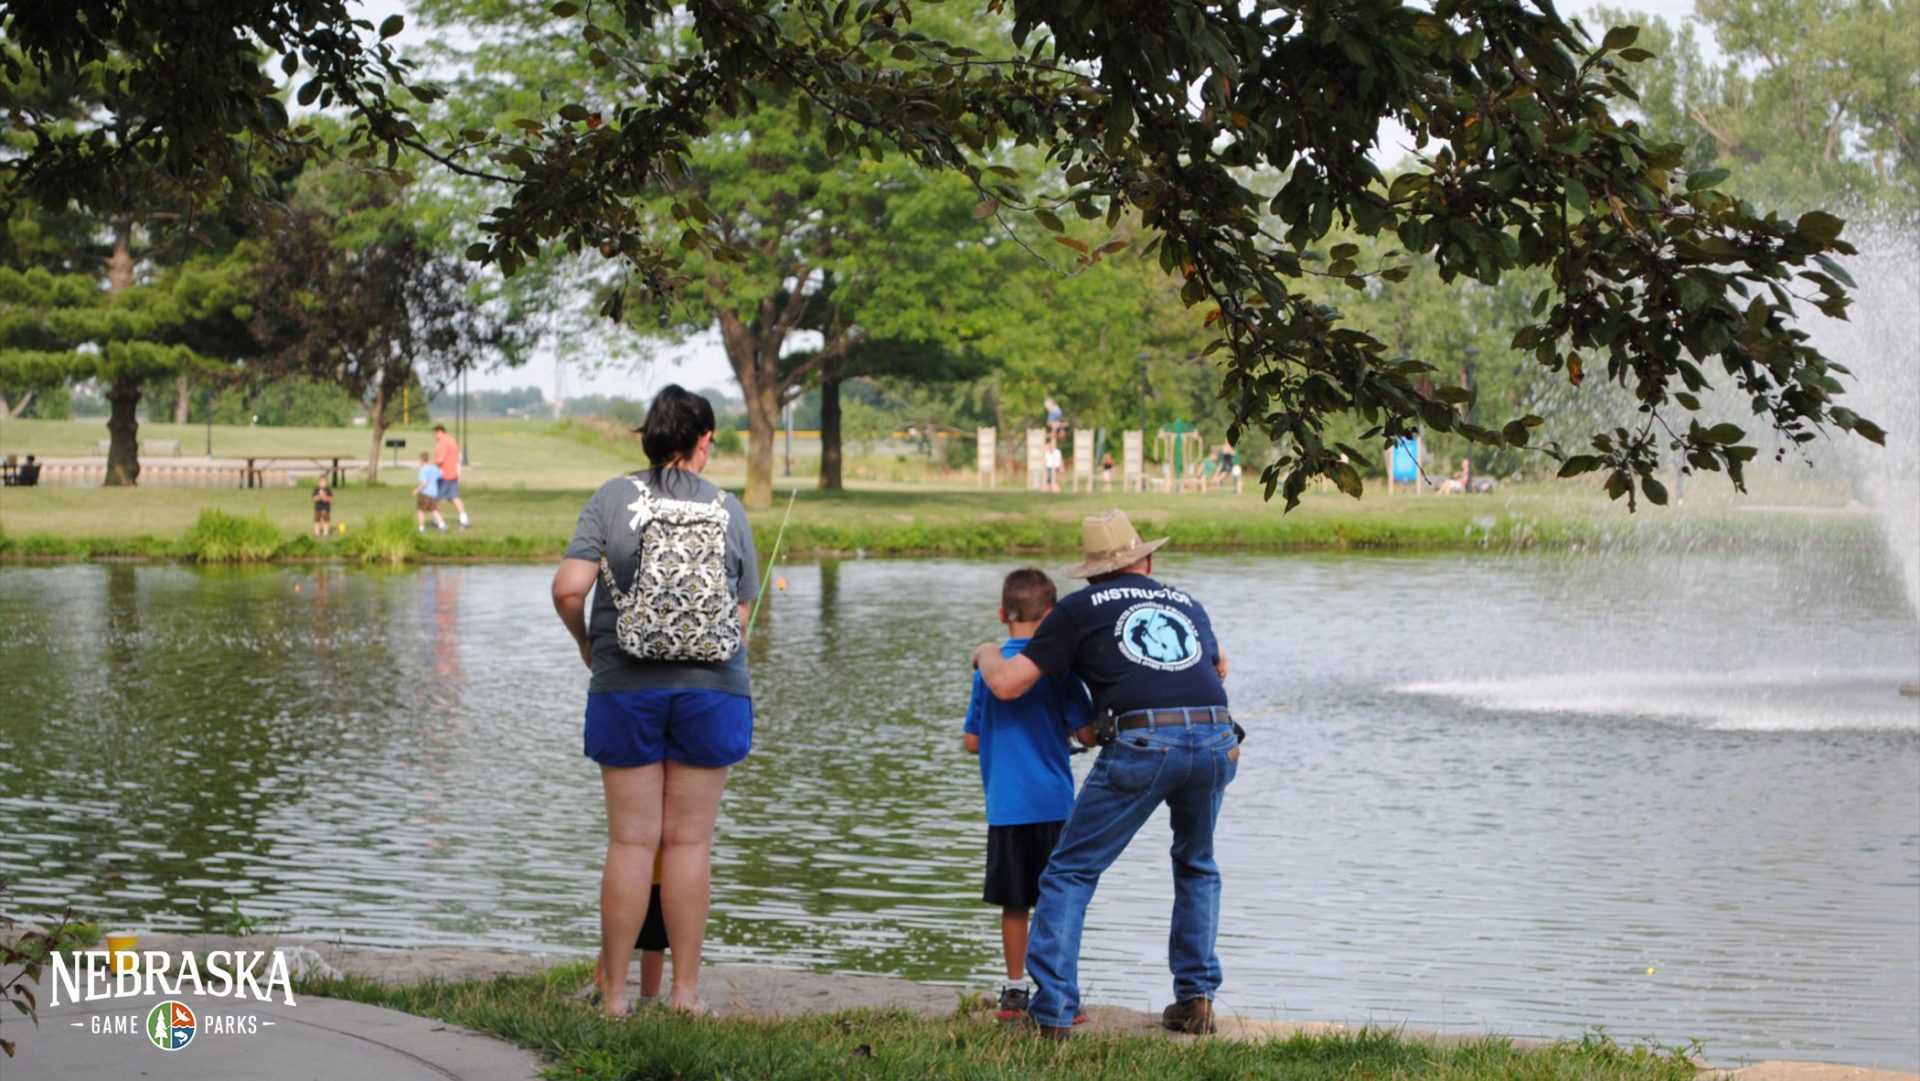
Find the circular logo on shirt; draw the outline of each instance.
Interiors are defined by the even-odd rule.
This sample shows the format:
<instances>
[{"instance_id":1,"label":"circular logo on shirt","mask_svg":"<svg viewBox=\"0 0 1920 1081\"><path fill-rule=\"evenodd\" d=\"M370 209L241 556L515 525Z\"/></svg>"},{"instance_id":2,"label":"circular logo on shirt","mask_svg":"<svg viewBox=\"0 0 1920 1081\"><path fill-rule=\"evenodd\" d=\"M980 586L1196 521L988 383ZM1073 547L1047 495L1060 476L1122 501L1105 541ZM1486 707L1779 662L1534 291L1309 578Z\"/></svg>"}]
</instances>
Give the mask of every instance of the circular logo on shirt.
<instances>
[{"instance_id":1,"label":"circular logo on shirt","mask_svg":"<svg viewBox=\"0 0 1920 1081\"><path fill-rule=\"evenodd\" d=\"M1200 661L1201 645L1196 626L1186 615L1175 609L1161 604L1149 602L1135 605L1122 614L1116 625L1121 652L1132 662L1157 670L1175 671L1187 668Z\"/></svg>"}]
</instances>

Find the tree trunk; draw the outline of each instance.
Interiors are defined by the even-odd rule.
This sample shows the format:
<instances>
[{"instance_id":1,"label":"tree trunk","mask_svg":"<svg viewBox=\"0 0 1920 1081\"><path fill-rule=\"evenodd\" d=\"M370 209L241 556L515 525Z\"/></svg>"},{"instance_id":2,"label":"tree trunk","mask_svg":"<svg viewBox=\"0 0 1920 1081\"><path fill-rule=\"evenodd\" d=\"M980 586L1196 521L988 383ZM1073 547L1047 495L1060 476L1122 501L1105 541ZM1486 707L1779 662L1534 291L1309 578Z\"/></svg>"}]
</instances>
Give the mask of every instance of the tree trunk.
<instances>
[{"instance_id":1,"label":"tree trunk","mask_svg":"<svg viewBox=\"0 0 1920 1081\"><path fill-rule=\"evenodd\" d=\"M368 422L371 433L371 446L366 475L369 488L377 483L379 467L387 424L386 410L387 400L385 384L383 380L374 390L374 397L368 412Z\"/></svg>"},{"instance_id":2,"label":"tree trunk","mask_svg":"<svg viewBox=\"0 0 1920 1081\"><path fill-rule=\"evenodd\" d=\"M747 482L742 504L749 510L769 509L773 502L773 472L774 442L781 405L780 389L776 380L768 378L754 379L752 387L743 384L749 423L749 445L747 459Z\"/></svg>"},{"instance_id":3,"label":"tree trunk","mask_svg":"<svg viewBox=\"0 0 1920 1081\"><path fill-rule=\"evenodd\" d=\"M179 425L185 425L189 422L190 383L188 378L184 373L177 377L176 392L176 399L174 411L174 424Z\"/></svg>"},{"instance_id":4,"label":"tree trunk","mask_svg":"<svg viewBox=\"0 0 1920 1081\"><path fill-rule=\"evenodd\" d=\"M843 489L843 444L841 398L841 386L845 365L838 357L825 362L821 369L821 426L820 430L821 450L819 489L835 491Z\"/></svg>"},{"instance_id":5,"label":"tree trunk","mask_svg":"<svg viewBox=\"0 0 1920 1081\"><path fill-rule=\"evenodd\" d=\"M130 376L122 375L115 377L106 395L110 405L109 428L110 440L105 486L136 486L140 468L137 453L137 438L138 426L137 409L141 396L140 381Z\"/></svg>"},{"instance_id":6,"label":"tree trunk","mask_svg":"<svg viewBox=\"0 0 1920 1081\"><path fill-rule=\"evenodd\" d=\"M22 416L33 400L35 391L29 388L18 402L10 406L4 394L0 394L0 416L9 419L14 419Z\"/></svg>"},{"instance_id":7,"label":"tree trunk","mask_svg":"<svg viewBox=\"0 0 1920 1081\"><path fill-rule=\"evenodd\" d=\"M139 380L125 374L114 377L107 395L110 405L108 427L110 437L106 486L136 486L140 468L137 449L138 418L137 411L141 396ZM115 221L115 248L107 263L108 293L115 296L132 286L135 262L130 249L132 220L124 216Z\"/></svg>"},{"instance_id":8,"label":"tree trunk","mask_svg":"<svg viewBox=\"0 0 1920 1081\"><path fill-rule=\"evenodd\" d=\"M751 511L772 507L773 444L780 406L781 387L777 375L777 352L780 343L777 337L773 340L774 360L767 364L763 355L765 345L735 310L723 309L716 313L726 354L742 390L748 413L747 484L742 498L743 506Z\"/></svg>"},{"instance_id":9,"label":"tree trunk","mask_svg":"<svg viewBox=\"0 0 1920 1081\"><path fill-rule=\"evenodd\" d=\"M114 228L115 248L106 261L108 289L110 294L118 294L133 286L136 261L131 252L132 219L128 215L116 219Z\"/></svg>"}]
</instances>

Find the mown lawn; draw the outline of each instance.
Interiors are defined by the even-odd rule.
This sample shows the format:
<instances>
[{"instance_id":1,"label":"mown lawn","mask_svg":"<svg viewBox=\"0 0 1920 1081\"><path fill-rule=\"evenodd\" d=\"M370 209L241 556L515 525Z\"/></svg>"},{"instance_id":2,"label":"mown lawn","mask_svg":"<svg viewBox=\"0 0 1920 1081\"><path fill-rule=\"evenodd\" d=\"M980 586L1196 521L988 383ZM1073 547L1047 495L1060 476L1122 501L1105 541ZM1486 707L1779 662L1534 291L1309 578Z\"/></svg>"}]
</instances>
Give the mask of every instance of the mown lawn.
<instances>
[{"instance_id":1,"label":"mown lawn","mask_svg":"<svg viewBox=\"0 0 1920 1081\"><path fill-rule=\"evenodd\" d=\"M1504 486L1491 495L1441 497L1371 489L1362 501L1314 489L1291 514L1261 499L1254 484L1243 494L1049 494L948 484L913 485L852 480L847 492L819 493L812 477L776 478L776 505L752 515L762 554L771 548L793 489L799 490L783 551L792 554L1006 554L1074 549L1081 517L1115 505L1125 509L1145 535L1169 534L1186 550L1496 549L1577 544L1668 544L1865 543L1874 537L1870 515L1844 506L1844 492L1786 476L1762 477L1750 496L1736 496L1722 478L1697 478L1684 508L1645 507L1632 516L1586 481ZM642 464L634 441L609 437L581 425L487 420L474 425L463 489L476 529L410 540L400 559L550 559L559 556L587 494L605 480ZM185 539L205 510L265 519L282 537L272 559L340 556L344 538L306 539L312 513L306 488L156 488L0 489L0 558L194 557ZM335 492L334 519L352 535L377 521L389 536L412 514L412 471L404 462L370 489L356 479ZM215 453L364 454L365 433L356 429L214 429ZM9 421L0 426L0 451L38 445L48 453L91 453L98 423ZM708 475L737 492L742 479L740 459L722 457ZM192 437L204 441L204 432L191 426L147 425L150 438ZM849 467L879 476L890 459Z\"/></svg>"},{"instance_id":2,"label":"mown lawn","mask_svg":"<svg viewBox=\"0 0 1920 1081\"><path fill-rule=\"evenodd\" d=\"M1081 1034L1061 1046L993 1021L983 1002L945 1019L892 1011L858 1011L790 1019L748 1018L695 1019L647 1007L628 1020L609 1022L571 996L587 979L589 965L560 966L537 975L396 987L354 978L303 983L302 993L352 999L463 1025L532 1050L553 1063L548 1076L603 1081L703 1081L707 1079L926 1078L1121 1081L1183 1081L1187 1079L1287 1078L1296 1081L1422 1079L1457 1081L1694 1081L1696 1065L1680 1052L1624 1047L1602 1037L1541 1047L1520 1046L1499 1037L1431 1042L1380 1030L1295 1036L1263 1042L1125 1034Z\"/></svg>"}]
</instances>

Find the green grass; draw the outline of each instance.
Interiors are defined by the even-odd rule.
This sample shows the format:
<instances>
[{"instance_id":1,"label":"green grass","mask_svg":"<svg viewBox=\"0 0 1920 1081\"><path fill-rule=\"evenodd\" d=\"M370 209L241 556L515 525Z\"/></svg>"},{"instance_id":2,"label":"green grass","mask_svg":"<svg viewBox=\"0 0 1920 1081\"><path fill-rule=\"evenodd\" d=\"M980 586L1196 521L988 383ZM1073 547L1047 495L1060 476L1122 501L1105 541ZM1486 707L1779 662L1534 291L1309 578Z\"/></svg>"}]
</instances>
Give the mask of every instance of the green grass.
<instances>
[{"instance_id":1,"label":"green grass","mask_svg":"<svg viewBox=\"0 0 1920 1081\"><path fill-rule=\"evenodd\" d=\"M188 558L200 563L249 563L269 561L276 555L282 544L281 532L267 514L237 515L210 508L202 511L183 539L182 546Z\"/></svg>"},{"instance_id":2,"label":"green grass","mask_svg":"<svg viewBox=\"0 0 1920 1081\"><path fill-rule=\"evenodd\" d=\"M363 563L397 565L413 561L418 554L424 536L418 534L416 521L404 515L388 514L368 518L355 530L341 535L336 549L339 554ZM327 553L323 542L316 543L312 537L303 547L303 553L317 556Z\"/></svg>"},{"instance_id":3,"label":"green grass","mask_svg":"<svg viewBox=\"0 0 1920 1081\"><path fill-rule=\"evenodd\" d=\"M763 556L773 544L791 485L801 489L783 552L793 556L864 553L869 555L1069 553L1077 545L1079 519L1112 505L1124 507L1145 535L1173 535L1175 550L1507 549L1539 546L1877 543L1871 516L1845 506L1845 491L1808 482L1805 469L1756 475L1753 496L1737 497L1719 477L1695 480L1684 508L1644 508L1633 516L1583 481L1504 486L1493 495L1445 498L1370 490L1360 502L1323 489L1308 491L1301 507L1287 515L1255 494L1063 494L857 478L890 476L898 455L849 461L850 491L818 493L811 478L776 478L776 506L752 515ZM324 539L310 537L311 505L305 488L6 489L0 497L0 559L207 558L189 538L204 511L269 523L280 535L273 558L388 562L558 559L588 494L603 481L641 464L637 442L615 430L574 423L478 421L468 445L476 451L462 483L475 530L417 537L400 526L413 520L411 467L383 472L384 483L370 488L355 478L335 491L333 518L347 530ZM363 429L215 429L215 453L366 453ZM97 422L0 422L0 450L89 453L102 430ZM722 459L707 475L738 491L740 461ZM148 424L149 437L188 436L201 429ZM1752 513L1751 504L1767 504L1780 513Z\"/></svg>"},{"instance_id":4,"label":"green grass","mask_svg":"<svg viewBox=\"0 0 1920 1081\"><path fill-rule=\"evenodd\" d=\"M1048 495L1018 491L891 490L801 491L782 551L792 557L862 553L869 555L1070 553L1077 545L1079 519L1113 504L1125 508L1144 536L1172 535L1175 550L1494 550L1579 544L1704 546L1821 543L1877 543L1872 517L1863 513L1750 513L1725 498L1696 500L1682 509L1645 508L1636 515L1572 485L1548 485L1476 497L1387 496L1377 492L1358 502L1336 494L1313 493L1290 515L1252 495ZM188 538L204 513L268 523L281 534L274 559L337 559L385 562L558 559L589 490L467 490L474 530L416 536L407 488L347 488L336 492L333 521L347 529L322 540L308 536L311 514L307 494L299 489L8 489L0 499L0 559L207 558ZM767 555L786 507L783 492L774 508L751 515L758 546Z\"/></svg>"},{"instance_id":5,"label":"green grass","mask_svg":"<svg viewBox=\"0 0 1920 1081\"><path fill-rule=\"evenodd\" d=\"M1678 1052L1621 1047L1602 1036L1544 1047L1523 1047L1501 1038L1429 1042L1379 1030L1293 1037L1265 1042L1083 1034L1061 1047L992 1021L981 1004L950 1018L929 1018L896 1011L854 1011L814 1017L695 1019L648 1007L626 1021L610 1022L571 997L589 975L589 965L559 966L536 975L395 987L357 978L302 983L301 993L352 999L466 1026L537 1052L551 1064L548 1076L603 1081L648 1081L652 1079L787 1078L1147 1079L1286 1078L1298 1081L1427 1078L1449 1081L1694 1081L1695 1065Z\"/></svg>"},{"instance_id":6,"label":"green grass","mask_svg":"<svg viewBox=\"0 0 1920 1081\"><path fill-rule=\"evenodd\" d=\"M567 422L487 420L471 422L466 448L470 463L462 480L481 487L545 489L586 488L644 461L636 441L628 453L617 440L582 439L580 426ZM371 433L365 428L288 428L213 426L212 443L213 457L340 457L364 461L371 449ZM0 423L0 455L13 454L60 458L97 456L96 443L107 435L103 421L97 418L67 421L8 420ZM381 482L410 490L417 453L432 447L431 428L419 424L388 430L387 437L405 439L408 445L397 453L381 450ZM142 423L140 440L178 440L181 448L177 460L189 463L206 455L206 426ZM144 459L147 464L164 465L177 459L170 454ZM361 483L357 474L351 478L355 490Z\"/></svg>"}]
</instances>

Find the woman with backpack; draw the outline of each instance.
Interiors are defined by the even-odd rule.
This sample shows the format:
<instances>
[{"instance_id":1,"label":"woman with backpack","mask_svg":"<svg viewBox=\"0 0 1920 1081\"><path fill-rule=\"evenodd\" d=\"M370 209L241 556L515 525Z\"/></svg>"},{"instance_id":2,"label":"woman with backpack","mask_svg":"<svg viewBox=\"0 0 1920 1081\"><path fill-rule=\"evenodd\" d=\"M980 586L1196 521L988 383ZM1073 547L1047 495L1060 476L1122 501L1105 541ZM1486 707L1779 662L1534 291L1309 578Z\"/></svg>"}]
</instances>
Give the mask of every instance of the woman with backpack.
<instances>
[{"instance_id":1,"label":"woman with backpack","mask_svg":"<svg viewBox=\"0 0 1920 1081\"><path fill-rule=\"evenodd\" d=\"M751 693L743 644L751 603L758 594L756 555L744 508L700 476L712 453L715 423L710 403L674 384L653 399L641 432L651 469L610 480L589 499L551 586L554 604L591 674L585 720L585 753L600 766L608 816L608 847L601 888L602 942L594 979L601 1008L612 1016L628 1012L626 976L637 937L647 916L656 851L661 853L660 905L673 960L670 1007L689 1012L706 1012L698 991L701 950L709 908L709 852L729 767L747 755L752 733Z\"/></svg>"}]
</instances>

